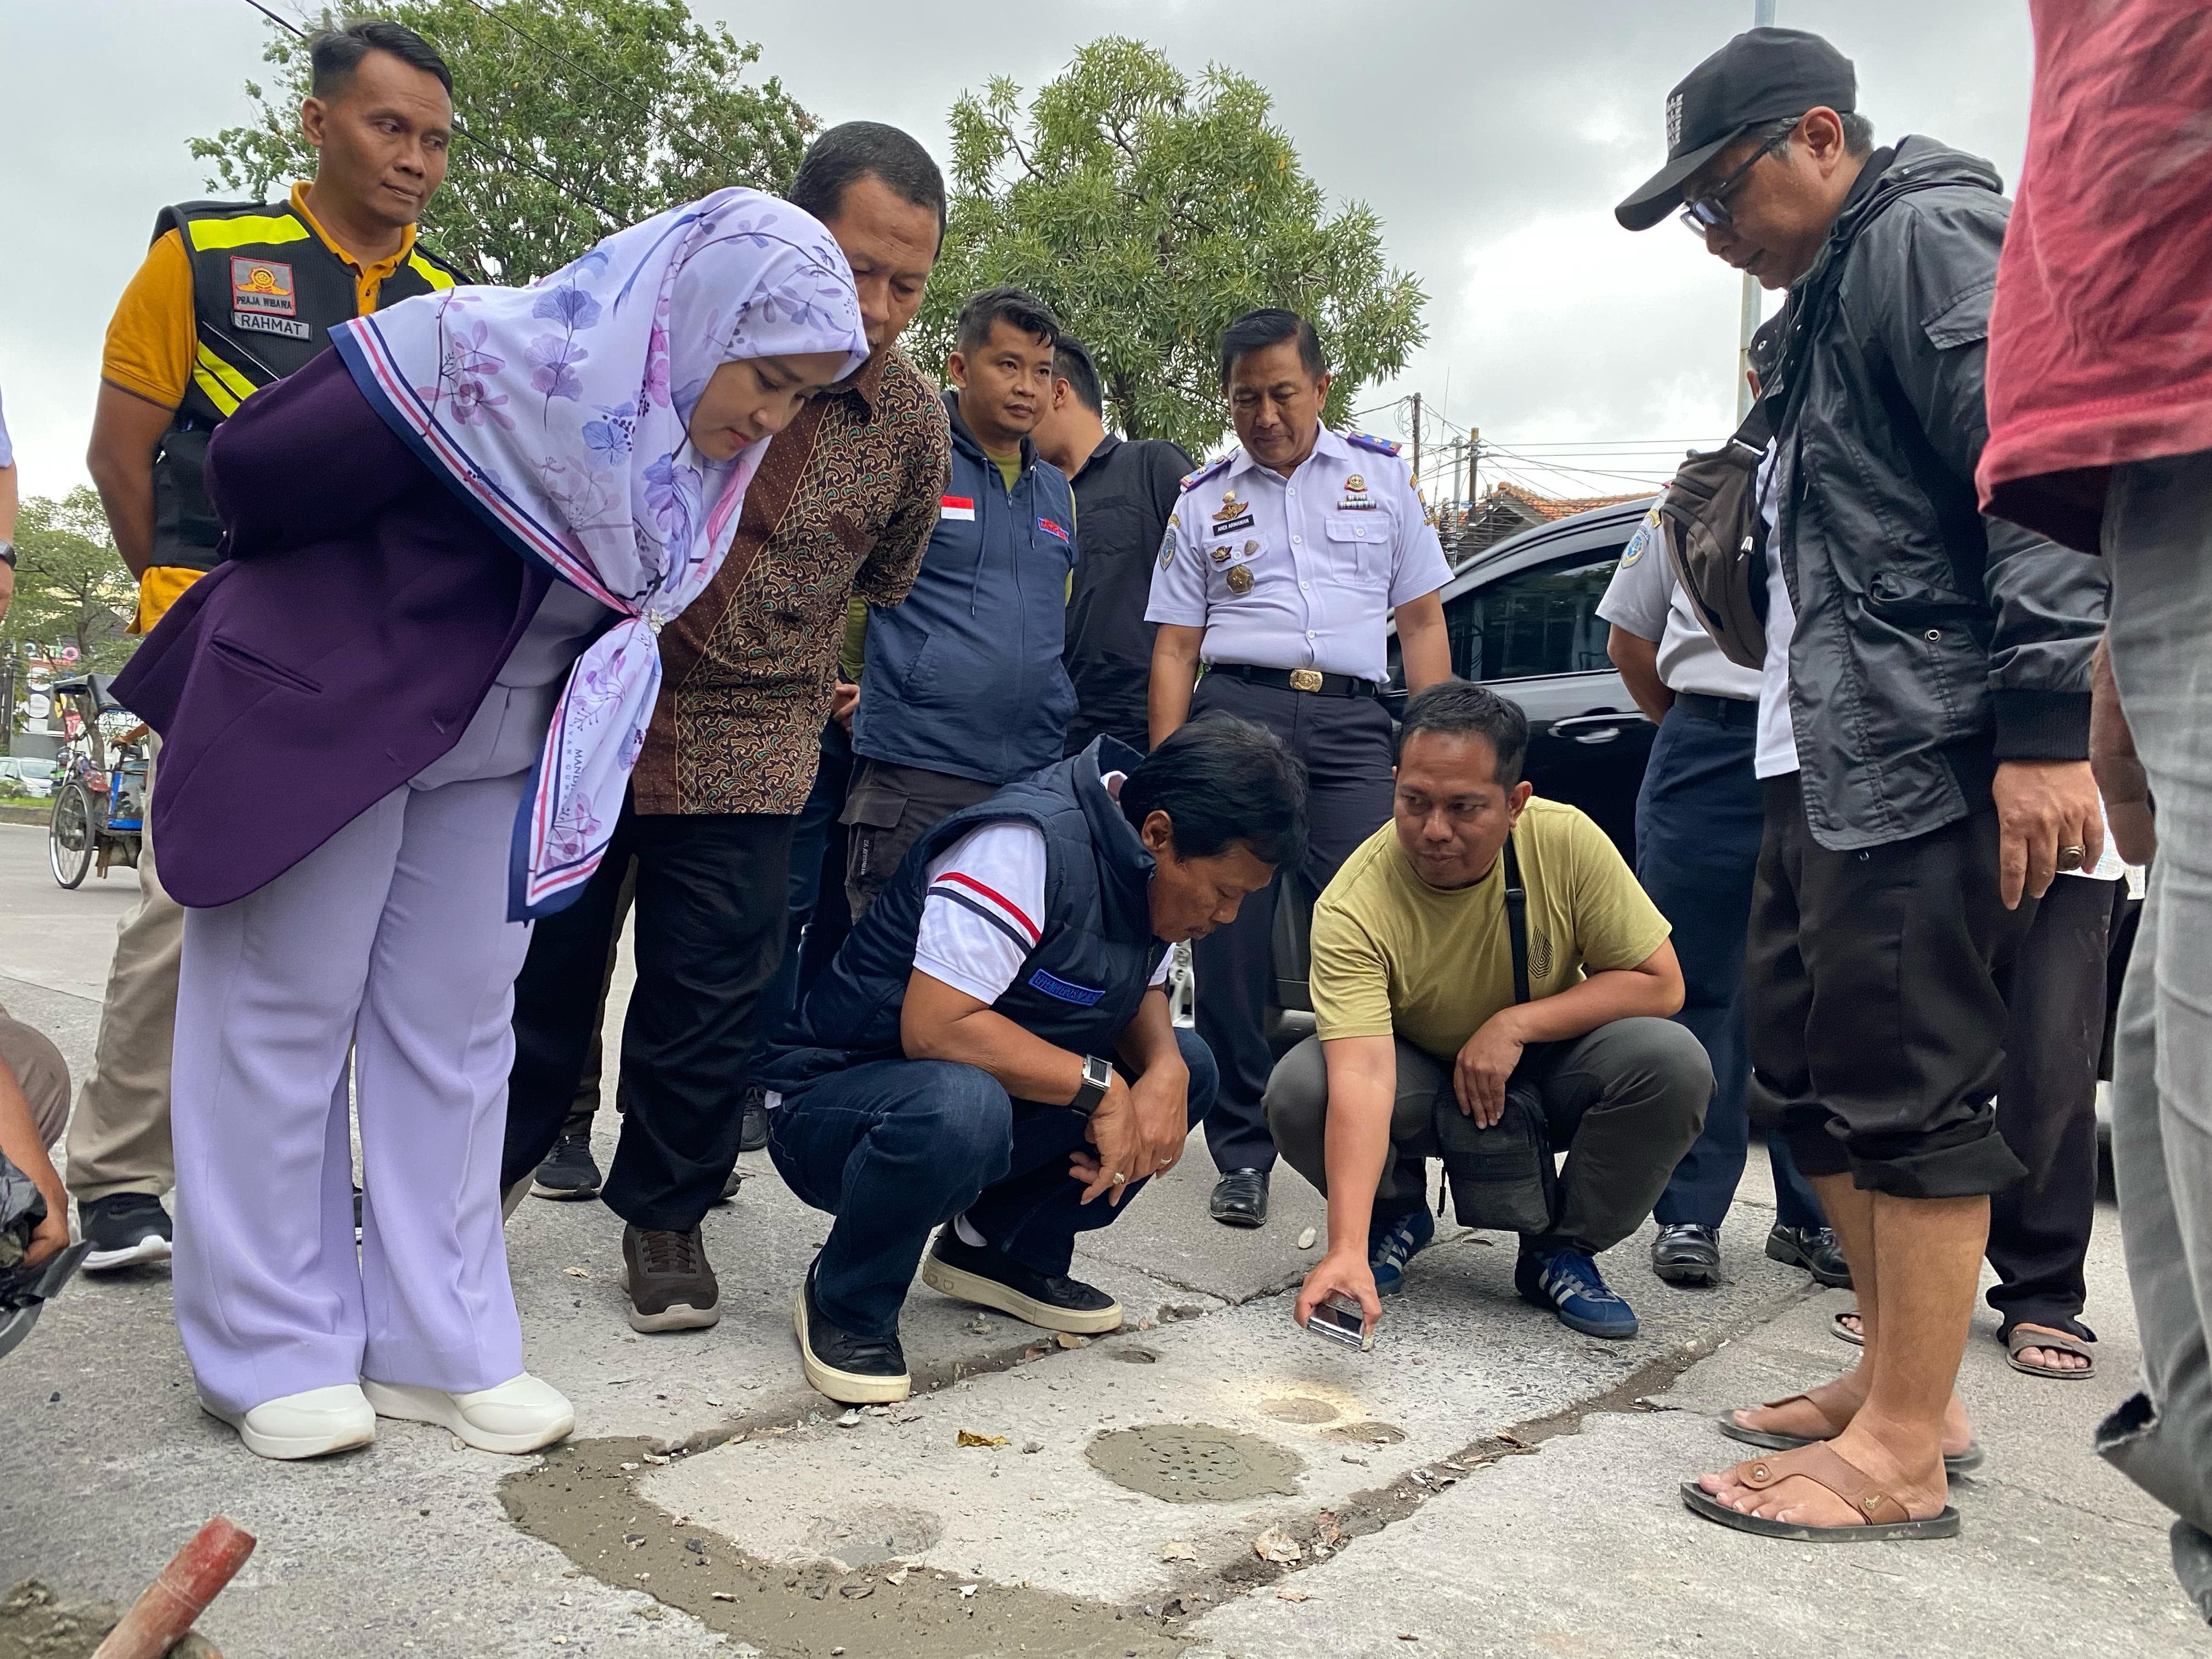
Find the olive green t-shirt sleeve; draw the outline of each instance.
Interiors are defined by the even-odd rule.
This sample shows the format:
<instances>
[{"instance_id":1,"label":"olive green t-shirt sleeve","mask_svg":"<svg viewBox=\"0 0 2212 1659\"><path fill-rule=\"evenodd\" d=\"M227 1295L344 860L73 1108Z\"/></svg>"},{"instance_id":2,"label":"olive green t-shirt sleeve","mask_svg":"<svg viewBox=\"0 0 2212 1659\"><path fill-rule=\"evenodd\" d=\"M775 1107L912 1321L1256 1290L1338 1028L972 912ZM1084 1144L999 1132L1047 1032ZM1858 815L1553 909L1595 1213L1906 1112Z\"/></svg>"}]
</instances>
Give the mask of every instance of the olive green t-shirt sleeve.
<instances>
[{"instance_id":1,"label":"olive green t-shirt sleeve","mask_svg":"<svg viewBox=\"0 0 2212 1659\"><path fill-rule=\"evenodd\" d=\"M1316 1017L1317 1034L1323 1041L1393 1034L1389 960L1370 928L1341 902L1326 898L1316 908L1310 938L1310 994Z\"/></svg>"},{"instance_id":2,"label":"olive green t-shirt sleeve","mask_svg":"<svg viewBox=\"0 0 2212 1659\"><path fill-rule=\"evenodd\" d=\"M1583 963L1589 973L1633 969L1646 960L1670 934L1671 925L1651 901L1613 842L1593 820L1577 811L1572 817L1571 841L1575 891L1574 915Z\"/></svg>"}]
</instances>

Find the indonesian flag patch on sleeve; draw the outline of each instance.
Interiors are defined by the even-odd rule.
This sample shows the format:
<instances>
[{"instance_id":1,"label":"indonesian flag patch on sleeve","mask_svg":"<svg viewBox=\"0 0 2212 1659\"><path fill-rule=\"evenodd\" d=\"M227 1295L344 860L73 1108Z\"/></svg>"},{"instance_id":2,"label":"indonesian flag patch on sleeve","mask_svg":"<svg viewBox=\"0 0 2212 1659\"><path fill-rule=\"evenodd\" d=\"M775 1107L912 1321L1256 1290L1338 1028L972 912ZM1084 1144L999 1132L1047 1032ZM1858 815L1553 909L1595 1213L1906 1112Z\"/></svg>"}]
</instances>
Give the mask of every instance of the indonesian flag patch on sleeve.
<instances>
[{"instance_id":1,"label":"indonesian flag patch on sleeve","mask_svg":"<svg viewBox=\"0 0 2212 1659\"><path fill-rule=\"evenodd\" d=\"M972 498L945 495L940 499L940 516L943 520L973 521L976 519L975 505Z\"/></svg>"}]
</instances>

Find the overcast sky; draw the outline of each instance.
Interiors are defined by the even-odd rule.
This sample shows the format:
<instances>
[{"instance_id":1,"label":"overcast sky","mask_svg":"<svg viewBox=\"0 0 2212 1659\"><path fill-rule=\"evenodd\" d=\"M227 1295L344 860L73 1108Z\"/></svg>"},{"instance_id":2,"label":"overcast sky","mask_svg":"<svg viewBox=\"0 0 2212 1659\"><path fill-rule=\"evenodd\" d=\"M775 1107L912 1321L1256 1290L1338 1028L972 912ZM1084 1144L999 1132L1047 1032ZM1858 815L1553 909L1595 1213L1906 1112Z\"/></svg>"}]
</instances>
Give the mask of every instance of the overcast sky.
<instances>
[{"instance_id":1,"label":"overcast sky","mask_svg":"<svg viewBox=\"0 0 2212 1659\"><path fill-rule=\"evenodd\" d=\"M826 122L864 117L902 125L944 156L946 111L959 93L1000 72L1034 89L1087 40L1113 32L1143 37L1194 74L1212 60L1255 77L1274 94L1277 118L1333 202L1365 200L1380 216L1390 258L1426 284L1428 339L1401 382L1362 394L1362 406L1419 389L1432 410L1507 447L1586 443L1579 465L1664 472L1664 464L1596 453L1597 441L1715 439L1732 425L1738 280L1671 222L1635 237L1615 227L1609 208L1663 160L1663 97L1673 82L1752 18L1752 0L1402 0L1397 4L1232 0L825 0L782 8L691 0L764 48L762 64ZM162 204L208 193L185 141L244 119L267 27L242 0L0 0L0 208L16 252L0 264L0 385L27 493L57 494L82 480L105 321ZM1991 158L2010 184L2023 151L2031 54L2024 0L1781 0L1778 21L1823 32L1857 64L1863 108L1884 140L1917 131ZM1589 474L1543 479L1564 493L1595 494L1630 484ZM1397 436L1387 410L1364 423Z\"/></svg>"}]
</instances>

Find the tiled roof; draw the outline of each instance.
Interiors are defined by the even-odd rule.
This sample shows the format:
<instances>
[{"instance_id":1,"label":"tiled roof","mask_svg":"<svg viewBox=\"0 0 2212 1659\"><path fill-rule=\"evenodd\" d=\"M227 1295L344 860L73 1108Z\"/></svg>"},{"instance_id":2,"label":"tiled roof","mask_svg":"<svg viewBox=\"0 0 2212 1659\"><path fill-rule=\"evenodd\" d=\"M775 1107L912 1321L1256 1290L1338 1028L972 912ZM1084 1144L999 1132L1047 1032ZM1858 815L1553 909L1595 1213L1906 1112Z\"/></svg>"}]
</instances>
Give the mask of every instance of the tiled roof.
<instances>
[{"instance_id":1,"label":"tiled roof","mask_svg":"<svg viewBox=\"0 0 2212 1659\"><path fill-rule=\"evenodd\" d=\"M1492 496L1505 495L1547 523L1595 509L1642 499L1655 492L1644 490L1595 498L1561 499L1543 496L1511 483L1500 483L1490 492Z\"/></svg>"}]
</instances>

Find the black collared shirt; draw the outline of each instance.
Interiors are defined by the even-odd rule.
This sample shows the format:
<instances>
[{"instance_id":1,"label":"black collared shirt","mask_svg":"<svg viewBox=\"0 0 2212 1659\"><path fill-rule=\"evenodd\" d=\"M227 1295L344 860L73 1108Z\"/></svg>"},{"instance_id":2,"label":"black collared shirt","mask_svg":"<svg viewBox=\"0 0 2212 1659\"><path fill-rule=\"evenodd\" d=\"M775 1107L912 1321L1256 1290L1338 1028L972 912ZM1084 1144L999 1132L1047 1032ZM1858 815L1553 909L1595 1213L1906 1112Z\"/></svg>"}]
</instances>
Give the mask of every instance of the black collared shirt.
<instances>
[{"instance_id":1,"label":"black collared shirt","mask_svg":"<svg viewBox=\"0 0 2212 1659\"><path fill-rule=\"evenodd\" d=\"M1191 460L1176 445L1164 440L1124 441L1109 433L1072 480L1080 528L1081 552L1068 601L1063 664L1079 697L1079 711L1067 732L1067 753L1075 754L1101 733L1110 734L1141 751L1148 748L1146 700L1154 627L1144 620L1153 566Z\"/></svg>"}]
</instances>

